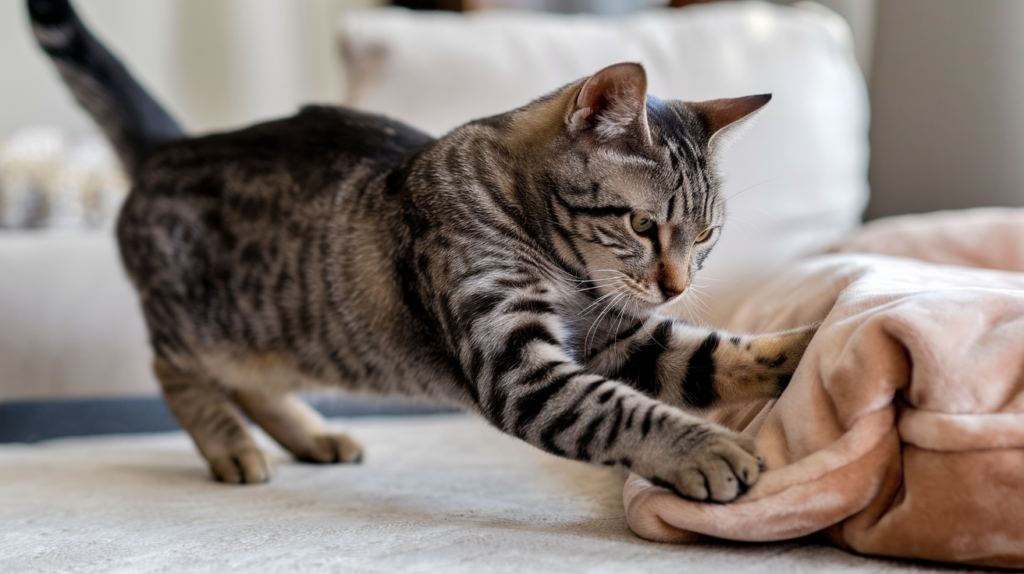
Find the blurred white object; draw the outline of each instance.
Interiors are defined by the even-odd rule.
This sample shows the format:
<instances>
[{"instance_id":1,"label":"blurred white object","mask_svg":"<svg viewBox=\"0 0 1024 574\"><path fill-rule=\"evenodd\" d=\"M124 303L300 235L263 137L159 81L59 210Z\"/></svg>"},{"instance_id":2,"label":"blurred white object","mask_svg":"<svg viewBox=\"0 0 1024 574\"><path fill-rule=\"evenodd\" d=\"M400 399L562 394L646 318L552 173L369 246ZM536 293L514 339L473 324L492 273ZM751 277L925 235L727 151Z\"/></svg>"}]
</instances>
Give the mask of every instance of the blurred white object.
<instances>
[{"instance_id":1,"label":"blurred white object","mask_svg":"<svg viewBox=\"0 0 1024 574\"><path fill-rule=\"evenodd\" d=\"M0 400L150 394L157 393L158 387L151 373L151 353L137 295L123 270L112 232L58 233L45 230L0 230Z\"/></svg>"},{"instance_id":2,"label":"blurred white object","mask_svg":"<svg viewBox=\"0 0 1024 574\"><path fill-rule=\"evenodd\" d=\"M694 283L707 296L701 309L695 300L677 310L692 318L720 324L726 320L737 297L749 287L804 254L821 250L859 225L868 197L868 99L846 21L816 3L794 8L758 3L722 2L681 9L647 12L624 18L515 12L486 12L462 14L380 10L346 14L341 21L342 46L348 68L349 105L385 114L437 135L471 119L510 110L610 64L622 61L640 61L647 68L650 93L662 98L698 100L773 92L773 100L726 153L722 165L730 214L722 239Z\"/></svg>"},{"instance_id":3,"label":"blurred white object","mask_svg":"<svg viewBox=\"0 0 1024 574\"><path fill-rule=\"evenodd\" d=\"M112 221L127 192L128 184L108 144L97 135L72 140L56 127L34 127L19 131L6 141L0 142L0 228L34 228L43 227L67 229L104 226Z\"/></svg>"}]
</instances>

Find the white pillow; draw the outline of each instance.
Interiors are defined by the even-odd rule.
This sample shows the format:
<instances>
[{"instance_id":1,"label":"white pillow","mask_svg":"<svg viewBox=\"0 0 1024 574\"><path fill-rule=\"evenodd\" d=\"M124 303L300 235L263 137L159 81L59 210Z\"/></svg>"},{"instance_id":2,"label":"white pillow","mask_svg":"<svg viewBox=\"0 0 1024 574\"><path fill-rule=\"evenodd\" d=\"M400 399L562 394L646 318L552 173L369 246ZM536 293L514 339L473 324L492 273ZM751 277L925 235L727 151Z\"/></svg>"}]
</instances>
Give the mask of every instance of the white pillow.
<instances>
[{"instance_id":1,"label":"white pillow","mask_svg":"<svg viewBox=\"0 0 1024 574\"><path fill-rule=\"evenodd\" d=\"M854 55L850 32L842 18L817 5L790 8L761 3L722 2L683 9L655 11L619 19L520 12L440 13L391 9L348 13L340 24L349 88L348 105L387 115L437 135L472 119L509 110L618 61L640 61L647 68L650 93L664 99L699 100L773 92L774 99L724 156L725 196L729 198L730 217L721 240L694 283L707 293L707 308L692 317L724 324L738 296L753 284L802 255L823 249L858 225L867 200L868 106L866 89Z\"/></svg>"}]
</instances>

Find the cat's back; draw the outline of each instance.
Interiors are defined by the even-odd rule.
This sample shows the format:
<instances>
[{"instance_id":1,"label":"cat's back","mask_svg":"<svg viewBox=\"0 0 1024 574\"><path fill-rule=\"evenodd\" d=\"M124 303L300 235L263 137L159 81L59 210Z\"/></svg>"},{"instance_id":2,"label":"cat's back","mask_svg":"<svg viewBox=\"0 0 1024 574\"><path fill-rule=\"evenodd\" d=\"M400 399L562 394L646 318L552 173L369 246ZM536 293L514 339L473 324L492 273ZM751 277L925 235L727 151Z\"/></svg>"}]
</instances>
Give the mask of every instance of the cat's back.
<instances>
[{"instance_id":1,"label":"cat's back","mask_svg":"<svg viewBox=\"0 0 1024 574\"><path fill-rule=\"evenodd\" d=\"M146 162L120 215L119 235L122 251L127 259L139 240L160 230L186 229L212 251L233 250L243 234L264 242L285 228L307 227L345 210L352 198L362 194L370 182L399 165L410 153L432 140L430 136L387 118L340 107L308 106L294 116L233 131L180 140L165 144Z\"/></svg>"},{"instance_id":2,"label":"cat's back","mask_svg":"<svg viewBox=\"0 0 1024 574\"><path fill-rule=\"evenodd\" d=\"M219 174L223 177L241 179L275 173L289 176L294 183L308 188L346 178L347 171L358 164L375 171L390 169L399 163L412 151L431 141L431 137L399 122L384 117L337 106L308 106L292 117L258 124L239 130L213 134L171 142L162 147L146 164L137 187L141 192L159 193L168 182L186 192L188 187L178 184L182 177L201 173L231 172Z\"/></svg>"}]
</instances>

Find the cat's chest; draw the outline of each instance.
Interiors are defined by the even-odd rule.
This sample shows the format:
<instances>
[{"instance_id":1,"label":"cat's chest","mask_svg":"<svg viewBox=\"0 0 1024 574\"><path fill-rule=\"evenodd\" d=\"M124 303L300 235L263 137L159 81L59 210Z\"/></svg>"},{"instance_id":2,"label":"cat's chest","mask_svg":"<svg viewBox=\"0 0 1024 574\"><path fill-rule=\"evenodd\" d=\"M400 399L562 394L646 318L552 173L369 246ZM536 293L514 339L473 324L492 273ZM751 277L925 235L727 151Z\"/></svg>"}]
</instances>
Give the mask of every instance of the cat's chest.
<instances>
[{"instance_id":1,"label":"cat's chest","mask_svg":"<svg viewBox=\"0 0 1024 574\"><path fill-rule=\"evenodd\" d=\"M590 364L613 352L617 343L630 337L642 328L643 322L629 311L629 306L611 296L593 295L583 295L576 293L568 295L560 314L564 329L564 347L580 364Z\"/></svg>"}]
</instances>

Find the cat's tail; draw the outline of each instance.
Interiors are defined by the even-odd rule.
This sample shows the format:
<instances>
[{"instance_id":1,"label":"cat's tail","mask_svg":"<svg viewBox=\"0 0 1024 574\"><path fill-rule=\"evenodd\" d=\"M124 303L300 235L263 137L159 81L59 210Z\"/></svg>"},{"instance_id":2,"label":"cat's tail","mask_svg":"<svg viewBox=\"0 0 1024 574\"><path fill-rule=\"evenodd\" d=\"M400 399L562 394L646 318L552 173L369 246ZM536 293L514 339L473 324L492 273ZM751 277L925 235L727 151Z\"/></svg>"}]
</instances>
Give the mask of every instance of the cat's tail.
<instances>
[{"instance_id":1,"label":"cat's tail","mask_svg":"<svg viewBox=\"0 0 1024 574\"><path fill-rule=\"evenodd\" d=\"M113 145L123 165L134 180L143 164L158 145L164 142L185 137L185 133L179 125L134 79L125 67L89 33L67 0L27 0L28 8L37 42L52 59L64 81L71 89L77 101L91 114Z\"/></svg>"}]
</instances>

